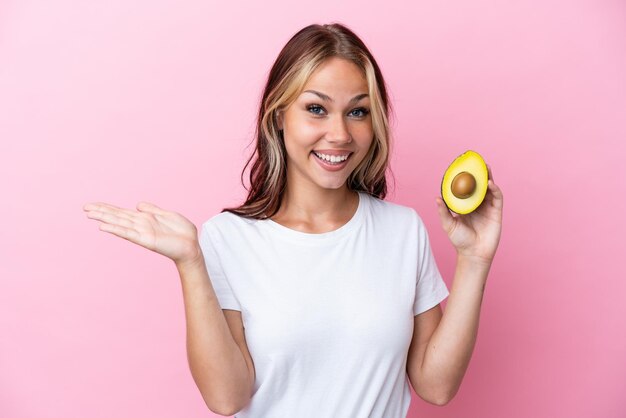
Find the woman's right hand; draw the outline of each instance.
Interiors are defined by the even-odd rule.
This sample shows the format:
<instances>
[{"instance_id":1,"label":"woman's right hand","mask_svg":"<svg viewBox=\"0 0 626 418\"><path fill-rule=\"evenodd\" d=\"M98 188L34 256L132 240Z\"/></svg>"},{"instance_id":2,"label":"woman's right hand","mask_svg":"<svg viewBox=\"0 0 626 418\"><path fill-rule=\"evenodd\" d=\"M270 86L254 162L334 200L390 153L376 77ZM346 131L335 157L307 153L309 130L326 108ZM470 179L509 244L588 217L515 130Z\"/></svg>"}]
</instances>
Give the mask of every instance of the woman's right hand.
<instances>
[{"instance_id":1,"label":"woman's right hand","mask_svg":"<svg viewBox=\"0 0 626 418\"><path fill-rule=\"evenodd\" d=\"M177 265L197 262L203 257L198 241L196 225L178 213L164 210L149 202L138 202L137 211L118 207L102 202L94 202L83 205L83 210L87 212L87 218L99 220L103 222L100 226L100 230L108 232L172 259Z\"/></svg>"}]
</instances>

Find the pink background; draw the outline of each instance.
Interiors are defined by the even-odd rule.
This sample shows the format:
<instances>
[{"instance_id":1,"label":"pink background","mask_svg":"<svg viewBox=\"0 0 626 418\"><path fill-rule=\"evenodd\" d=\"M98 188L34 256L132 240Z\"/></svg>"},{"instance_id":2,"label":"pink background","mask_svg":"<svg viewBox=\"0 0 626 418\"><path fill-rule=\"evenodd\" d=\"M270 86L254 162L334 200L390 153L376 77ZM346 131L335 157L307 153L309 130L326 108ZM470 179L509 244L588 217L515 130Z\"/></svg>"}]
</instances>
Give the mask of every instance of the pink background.
<instances>
[{"instance_id":1,"label":"pink background","mask_svg":"<svg viewBox=\"0 0 626 418\"><path fill-rule=\"evenodd\" d=\"M98 223L85 217L81 205L94 200L132 208L142 199L181 213L199 225L222 208L240 202L245 194L239 176L249 152L258 101L267 72L282 46L297 30L311 23L345 22L368 44L386 76L395 108L393 169L397 185L387 199L414 207L427 223L438 265L449 287L454 275L454 250L439 224L434 200L446 165L468 148L483 153L505 195L503 237L488 280L475 353L458 395L444 408L428 405L414 394L408 417L625 417L626 350L624 250L626 102L626 4L622 1L422 1L410 6L396 1L251 2L157 1L111 2L4 0L0 8L0 221L0 416L8 418L59 417L212 417L193 382L186 359L184 310L179 279L171 260L98 229Z\"/></svg>"}]
</instances>

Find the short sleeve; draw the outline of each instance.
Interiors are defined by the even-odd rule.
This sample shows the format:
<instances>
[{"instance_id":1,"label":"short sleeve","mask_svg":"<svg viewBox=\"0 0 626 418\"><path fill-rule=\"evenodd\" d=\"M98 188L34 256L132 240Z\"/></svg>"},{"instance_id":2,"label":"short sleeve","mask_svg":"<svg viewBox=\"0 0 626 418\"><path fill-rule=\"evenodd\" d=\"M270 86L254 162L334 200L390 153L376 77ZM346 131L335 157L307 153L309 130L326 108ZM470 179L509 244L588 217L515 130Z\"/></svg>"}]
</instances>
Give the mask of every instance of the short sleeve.
<instances>
[{"instance_id":1,"label":"short sleeve","mask_svg":"<svg viewBox=\"0 0 626 418\"><path fill-rule=\"evenodd\" d=\"M415 300L413 310L415 316L432 308L449 296L449 291L442 277L438 268L431 248L428 234L425 225L419 216L416 211L417 221L418 253L417 278Z\"/></svg>"},{"instance_id":2,"label":"short sleeve","mask_svg":"<svg viewBox=\"0 0 626 418\"><path fill-rule=\"evenodd\" d=\"M241 311L241 307L237 299L234 294L222 267L216 248L216 242L205 223L202 227L199 239L199 243L202 251L210 281L215 292L219 303L222 309L229 309Z\"/></svg>"}]
</instances>

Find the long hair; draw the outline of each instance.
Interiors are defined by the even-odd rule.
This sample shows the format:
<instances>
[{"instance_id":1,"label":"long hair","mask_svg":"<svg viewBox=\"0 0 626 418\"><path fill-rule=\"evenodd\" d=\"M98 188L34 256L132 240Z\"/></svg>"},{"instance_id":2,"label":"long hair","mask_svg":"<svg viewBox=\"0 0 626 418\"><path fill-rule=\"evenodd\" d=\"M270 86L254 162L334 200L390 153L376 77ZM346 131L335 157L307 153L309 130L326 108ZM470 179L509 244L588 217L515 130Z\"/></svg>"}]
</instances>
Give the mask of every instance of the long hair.
<instances>
[{"instance_id":1,"label":"long hair","mask_svg":"<svg viewBox=\"0 0 626 418\"><path fill-rule=\"evenodd\" d=\"M241 181L248 192L247 200L239 207L225 208L221 212L227 211L247 218L266 219L274 215L280 207L287 180L287 155L282 131L278 129L277 112L288 106L299 96L312 73L328 58L337 57L350 61L362 70L367 82L371 103L371 113L374 135L374 139L365 157L347 179L347 187L351 190L364 192L383 200L387 193L386 172L389 168L389 160L391 151L389 121L389 116L392 110L383 76L374 58L360 38L340 22L325 25L313 24L302 29L293 36L282 49L272 67L261 100L255 132L256 148L248 160L241 174ZM245 170L254 158L250 174L250 190L243 183Z\"/></svg>"}]
</instances>

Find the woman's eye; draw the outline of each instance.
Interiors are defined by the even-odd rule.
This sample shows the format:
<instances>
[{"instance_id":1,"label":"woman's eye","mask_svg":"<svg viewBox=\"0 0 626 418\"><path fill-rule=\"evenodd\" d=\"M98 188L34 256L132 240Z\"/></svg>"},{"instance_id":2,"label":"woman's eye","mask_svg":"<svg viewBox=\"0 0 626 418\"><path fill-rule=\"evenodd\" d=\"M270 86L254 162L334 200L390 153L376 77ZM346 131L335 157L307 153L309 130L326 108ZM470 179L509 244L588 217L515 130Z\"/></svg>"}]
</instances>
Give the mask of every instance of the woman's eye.
<instances>
[{"instance_id":1,"label":"woman's eye","mask_svg":"<svg viewBox=\"0 0 626 418\"><path fill-rule=\"evenodd\" d=\"M365 117L369 112L369 110L365 108L357 108L359 109L354 109L353 112L362 112L359 114L354 116L361 117Z\"/></svg>"},{"instance_id":2,"label":"woman's eye","mask_svg":"<svg viewBox=\"0 0 626 418\"><path fill-rule=\"evenodd\" d=\"M314 110L311 112L317 115L321 114L315 111L317 109L324 109L321 106L317 105L311 105L306 108L310 111Z\"/></svg>"},{"instance_id":3,"label":"woman's eye","mask_svg":"<svg viewBox=\"0 0 626 418\"><path fill-rule=\"evenodd\" d=\"M365 108L357 108L350 112L350 114L358 118L365 117L369 112L369 110ZM311 112L316 115L321 115L320 111L323 111L323 107L322 107L318 105L311 105L307 107L307 110Z\"/></svg>"}]
</instances>

